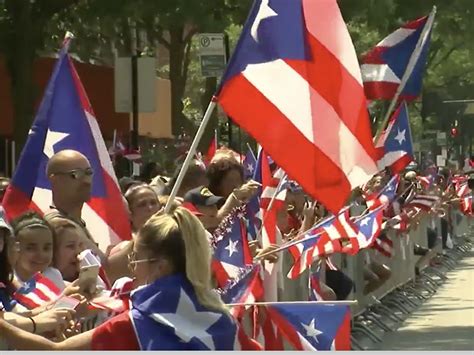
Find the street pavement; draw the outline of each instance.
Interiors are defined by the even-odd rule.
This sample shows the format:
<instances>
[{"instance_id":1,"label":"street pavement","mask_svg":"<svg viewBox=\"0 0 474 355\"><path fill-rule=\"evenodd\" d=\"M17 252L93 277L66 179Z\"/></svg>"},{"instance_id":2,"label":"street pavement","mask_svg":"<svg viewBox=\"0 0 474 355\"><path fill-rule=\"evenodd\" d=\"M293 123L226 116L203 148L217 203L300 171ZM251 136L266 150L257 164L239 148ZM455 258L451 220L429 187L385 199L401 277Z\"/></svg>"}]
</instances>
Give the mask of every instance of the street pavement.
<instances>
[{"instance_id":1,"label":"street pavement","mask_svg":"<svg viewBox=\"0 0 474 355\"><path fill-rule=\"evenodd\" d=\"M438 290L436 294L409 317L397 331L385 335L380 350L474 350L474 249L469 256L462 259L457 268L447 274L449 279Z\"/></svg>"}]
</instances>

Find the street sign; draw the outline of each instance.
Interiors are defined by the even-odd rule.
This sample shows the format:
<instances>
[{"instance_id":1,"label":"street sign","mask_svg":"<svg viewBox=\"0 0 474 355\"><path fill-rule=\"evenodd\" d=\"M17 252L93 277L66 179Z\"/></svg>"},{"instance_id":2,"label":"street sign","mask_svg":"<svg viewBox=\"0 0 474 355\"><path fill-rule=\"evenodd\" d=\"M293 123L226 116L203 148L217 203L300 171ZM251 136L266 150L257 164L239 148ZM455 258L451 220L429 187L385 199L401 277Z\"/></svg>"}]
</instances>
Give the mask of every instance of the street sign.
<instances>
[{"instance_id":1,"label":"street sign","mask_svg":"<svg viewBox=\"0 0 474 355\"><path fill-rule=\"evenodd\" d=\"M222 76L226 66L226 60L225 37L223 33L201 33L198 38L199 46L198 44L201 68L201 72L204 77L217 77Z\"/></svg>"},{"instance_id":2,"label":"street sign","mask_svg":"<svg viewBox=\"0 0 474 355\"><path fill-rule=\"evenodd\" d=\"M437 132L436 141L438 146L446 146L447 142L447 136L445 132Z\"/></svg>"},{"instance_id":3,"label":"street sign","mask_svg":"<svg viewBox=\"0 0 474 355\"><path fill-rule=\"evenodd\" d=\"M138 112L156 112L156 79L155 58L149 57L139 57L137 61L138 87ZM115 112L133 112L132 91L132 63L130 57L115 58L114 76L115 82Z\"/></svg>"}]
</instances>

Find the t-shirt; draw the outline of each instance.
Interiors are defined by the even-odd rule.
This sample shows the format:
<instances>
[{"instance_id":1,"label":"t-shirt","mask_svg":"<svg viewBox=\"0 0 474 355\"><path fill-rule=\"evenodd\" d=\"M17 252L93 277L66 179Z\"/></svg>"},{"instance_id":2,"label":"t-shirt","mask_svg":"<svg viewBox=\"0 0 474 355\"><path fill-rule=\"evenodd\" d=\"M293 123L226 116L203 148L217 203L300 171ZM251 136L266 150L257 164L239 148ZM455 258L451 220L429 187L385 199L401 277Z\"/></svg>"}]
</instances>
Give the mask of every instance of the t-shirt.
<instances>
[{"instance_id":1,"label":"t-shirt","mask_svg":"<svg viewBox=\"0 0 474 355\"><path fill-rule=\"evenodd\" d=\"M120 314L112 318L95 329L92 338L91 350L140 350L139 345L132 322L128 311Z\"/></svg>"}]
</instances>

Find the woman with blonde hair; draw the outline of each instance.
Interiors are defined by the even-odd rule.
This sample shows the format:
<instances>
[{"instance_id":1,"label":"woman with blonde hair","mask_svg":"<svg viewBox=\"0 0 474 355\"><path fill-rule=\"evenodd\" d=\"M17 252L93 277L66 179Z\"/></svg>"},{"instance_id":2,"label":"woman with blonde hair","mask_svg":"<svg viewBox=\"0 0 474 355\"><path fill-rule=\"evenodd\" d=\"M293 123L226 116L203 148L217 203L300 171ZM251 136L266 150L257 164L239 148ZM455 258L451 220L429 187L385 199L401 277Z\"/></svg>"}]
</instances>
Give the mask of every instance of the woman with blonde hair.
<instances>
[{"instance_id":1,"label":"woman with blonde hair","mask_svg":"<svg viewBox=\"0 0 474 355\"><path fill-rule=\"evenodd\" d=\"M42 338L32 335L0 322L0 331L14 348L26 350L188 350L233 350L237 335L237 326L217 294L211 287L211 252L204 228L197 218L184 208L178 207L172 213L152 216L139 231L132 251L129 256L129 265L132 270L138 287L131 293L131 309L117 316L95 329L70 338L60 343L54 343Z\"/></svg>"}]
</instances>

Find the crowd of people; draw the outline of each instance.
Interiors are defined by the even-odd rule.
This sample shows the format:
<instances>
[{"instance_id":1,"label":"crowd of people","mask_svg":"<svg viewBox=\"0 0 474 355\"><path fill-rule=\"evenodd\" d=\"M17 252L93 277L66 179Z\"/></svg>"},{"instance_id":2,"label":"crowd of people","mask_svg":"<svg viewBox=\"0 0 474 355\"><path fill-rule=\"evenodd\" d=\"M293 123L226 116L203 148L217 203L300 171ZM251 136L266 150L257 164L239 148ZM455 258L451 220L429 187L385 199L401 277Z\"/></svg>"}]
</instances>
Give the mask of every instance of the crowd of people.
<instances>
[{"instance_id":1,"label":"crowd of people","mask_svg":"<svg viewBox=\"0 0 474 355\"><path fill-rule=\"evenodd\" d=\"M87 158L77 151L65 150L57 153L48 161L47 176L51 184L52 198L50 210L43 214L31 210L9 223L4 216L0 220L0 343L5 348L24 350L133 350L144 349L167 350L205 349L234 350L237 337L243 349L261 349L260 345L251 336L243 337L241 327L215 291L217 284L211 266L213 233L234 209L244 205L261 192L261 184L251 179L246 179L244 166L230 149L219 149L208 165L197 159L192 161L173 201L168 200L178 174L170 177L156 174L158 170L151 164L141 176L120 178L119 183L125 207L129 213L132 237L103 251L98 247L94 230L90 230L82 218L83 206L91 196L93 171ZM438 169L429 185L424 184L421 173L413 169L402 172L395 202L384 213L384 219L389 222L418 193L438 196L439 200L429 213L441 217L441 231L443 247L447 248L449 231L452 226L449 210L460 206L461 202L452 181L457 172L447 169ZM309 229L329 215L323 206L310 198L297 183L289 181L286 187L286 199L277 212L277 224L282 236L282 243L299 238ZM354 289L354 281L327 258L322 262L324 274L321 280L321 293L324 300L346 300ZM33 308L21 303L15 295L37 277L38 273L49 280L58 291L58 296ZM364 271L365 294L369 294L384 284L393 272L381 258L372 257L367 259ZM167 319L146 312L170 299L183 299L182 291L199 310L199 321L193 308L180 315L189 315L189 319ZM392 177L386 172L376 176L366 185L353 191L352 204L366 209L369 197L380 192ZM121 312L112 312L91 307L91 302L100 290L114 290L129 305ZM282 257L277 245L263 245L258 238L248 242L253 259L277 263ZM100 262L100 272L92 288L81 278L85 250ZM427 233L428 248L415 244L415 254L425 256L434 264L440 256L433 251L438 233L431 226ZM409 228L415 228L426 212L414 207L405 210ZM200 334L193 322L206 322L216 330L211 334ZM58 299L76 300L77 304L70 308L58 307ZM8 186L9 179L0 178L0 199ZM164 213L164 205L171 203L171 209Z\"/></svg>"}]
</instances>

